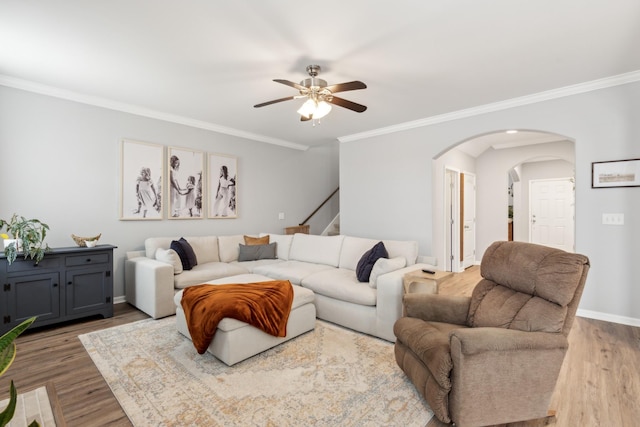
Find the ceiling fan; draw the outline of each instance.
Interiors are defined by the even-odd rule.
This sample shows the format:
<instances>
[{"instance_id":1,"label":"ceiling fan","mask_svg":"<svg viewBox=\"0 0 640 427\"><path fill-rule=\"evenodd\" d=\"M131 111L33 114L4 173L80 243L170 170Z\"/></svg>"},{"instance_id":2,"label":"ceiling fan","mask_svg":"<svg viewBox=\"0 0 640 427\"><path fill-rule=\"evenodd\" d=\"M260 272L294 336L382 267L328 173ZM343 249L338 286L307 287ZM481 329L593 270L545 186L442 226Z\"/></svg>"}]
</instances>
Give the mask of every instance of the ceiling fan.
<instances>
[{"instance_id":1,"label":"ceiling fan","mask_svg":"<svg viewBox=\"0 0 640 427\"><path fill-rule=\"evenodd\" d=\"M280 102L302 98L307 98L307 100L297 112L301 115L301 121L316 120L326 116L331 110L331 104L336 105L360 113L364 112L367 108L366 106L335 96L334 93L360 89L364 89L368 86L360 81L354 81L338 84L328 86L326 81L316 77L322 68L318 65L309 65L306 69L310 77L302 81L298 84L287 80L275 79L273 81L298 89L300 94L298 95L277 99L254 105L254 109Z\"/></svg>"}]
</instances>

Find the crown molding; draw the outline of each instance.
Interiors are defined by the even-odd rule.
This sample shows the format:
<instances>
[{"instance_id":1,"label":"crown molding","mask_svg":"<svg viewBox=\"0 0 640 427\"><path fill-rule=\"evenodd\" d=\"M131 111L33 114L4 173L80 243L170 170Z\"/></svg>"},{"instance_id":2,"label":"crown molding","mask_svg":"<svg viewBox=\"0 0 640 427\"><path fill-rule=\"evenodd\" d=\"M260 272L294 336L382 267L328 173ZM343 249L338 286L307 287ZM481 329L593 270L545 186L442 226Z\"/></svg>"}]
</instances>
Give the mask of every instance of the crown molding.
<instances>
[{"instance_id":1,"label":"crown molding","mask_svg":"<svg viewBox=\"0 0 640 427\"><path fill-rule=\"evenodd\" d=\"M368 138L437 124L517 107L565 97L634 82L640 81L640 70L636 71L551 90L493 103L420 119L369 131L338 137L338 141L342 143L355 141Z\"/></svg>"},{"instance_id":2,"label":"crown molding","mask_svg":"<svg viewBox=\"0 0 640 427\"><path fill-rule=\"evenodd\" d=\"M162 112L135 105L119 102L104 98L86 95L46 85L4 75L0 75L0 85L72 101L122 112L206 130L279 146L304 151L309 150L307 146L284 140L269 137L215 124L186 117Z\"/></svg>"}]
</instances>

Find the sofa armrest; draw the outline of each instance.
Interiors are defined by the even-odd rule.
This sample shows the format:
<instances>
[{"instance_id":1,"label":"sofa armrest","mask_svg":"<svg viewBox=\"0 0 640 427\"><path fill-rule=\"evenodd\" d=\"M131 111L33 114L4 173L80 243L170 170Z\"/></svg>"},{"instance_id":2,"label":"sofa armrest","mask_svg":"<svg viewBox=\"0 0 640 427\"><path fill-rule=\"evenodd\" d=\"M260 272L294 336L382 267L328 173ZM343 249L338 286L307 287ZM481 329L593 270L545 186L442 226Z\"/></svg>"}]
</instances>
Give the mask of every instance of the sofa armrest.
<instances>
[{"instance_id":1,"label":"sofa armrest","mask_svg":"<svg viewBox=\"0 0 640 427\"><path fill-rule=\"evenodd\" d=\"M173 303L174 289L174 271L173 266L159 261L144 257L136 257L125 260L125 293L127 302L135 306L155 319L175 314L175 304Z\"/></svg>"},{"instance_id":2,"label":"sofa armrest","mask_svg":"<svg viewBox=\"0 0 640 427\"><path fill-rule=\"evenodd\" d=\"M427 321L433 321L463 325L467 325L467 316L470 304L471 298L462 296L448 296L433 294L416 293L404 295L403 302L407 317L418 318Z\"/></svg>"},{"instance_id":3,"label":"sofa armrest","mask_svg":"<svg viewBox=\"0 0 640 427\"><path fill-rule=\"evenodd\" d=\"M387 273L379 275L376 280L377 296L376 311L377 309L376 329L378 332L378 336L389 341L394 342L396 338L393 332L393 326L398 319L402 316L402 301L404 292L403 283L404 274L422 267L420 264L416 264Z\"/></svg>"}]
</instances>

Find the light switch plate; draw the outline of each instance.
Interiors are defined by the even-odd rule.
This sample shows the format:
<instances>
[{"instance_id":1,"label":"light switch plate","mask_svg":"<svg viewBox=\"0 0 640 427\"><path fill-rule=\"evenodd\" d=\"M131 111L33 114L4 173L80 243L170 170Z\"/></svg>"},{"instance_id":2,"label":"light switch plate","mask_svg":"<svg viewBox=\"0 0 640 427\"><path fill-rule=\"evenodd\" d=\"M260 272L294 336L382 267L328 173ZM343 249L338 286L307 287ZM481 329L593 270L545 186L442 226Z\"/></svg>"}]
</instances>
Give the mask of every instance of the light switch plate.
<instances>
[{"instance_id":1,"label":"light switch plate","mask_svg":"<svg viewBox=\"0 0 640 427\"><path fill-rule=\"evenodd\" d=\"M603 213L602 216L602 224L607 225L624 225L624 214L622 213Z\"/></svg>"}]
</instances>

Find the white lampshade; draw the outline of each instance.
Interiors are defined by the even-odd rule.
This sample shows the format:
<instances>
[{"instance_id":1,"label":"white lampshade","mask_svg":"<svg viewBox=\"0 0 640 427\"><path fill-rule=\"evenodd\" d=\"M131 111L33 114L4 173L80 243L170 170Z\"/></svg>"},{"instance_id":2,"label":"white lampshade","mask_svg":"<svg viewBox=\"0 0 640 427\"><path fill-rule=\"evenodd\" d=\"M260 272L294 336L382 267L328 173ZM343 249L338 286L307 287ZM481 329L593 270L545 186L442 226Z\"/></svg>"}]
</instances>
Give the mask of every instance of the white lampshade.
<instances>
[{"instance_id":1,"label":"white lampshade","mask_svg":"<svg viewBox=\"0 0 640 427\"><path fill-rule=\"evenodd\" d=\"M330 104L325 101L316 102L316 100L309 98L296 112L307 119L319 119L325 116L330 112L332 108Z\"/></svg>"},{"instance_id":2,"label":"white lampshade","mask_svg":"<svg viewBox=\"0 0 640 427\"><path fill-rule=\"evenodd\" d=\"M331 110L332 108L330 104L328 102L324 101L320 101L317 105L316 111L313 115L313 119L318 119L322 118L328 114Z\"/></svg>"},{"instance_id":3,"label":"white lampshade","mask_svg":"<svg viewBox=\"0 0 640 427\"><path fill-rule=\"evenodd\" d=\"M313 99L309 98L297 111L297 113L306 118L310 118L315 113L316 109L316 103Z\"/></svg>"}]
</instances>

